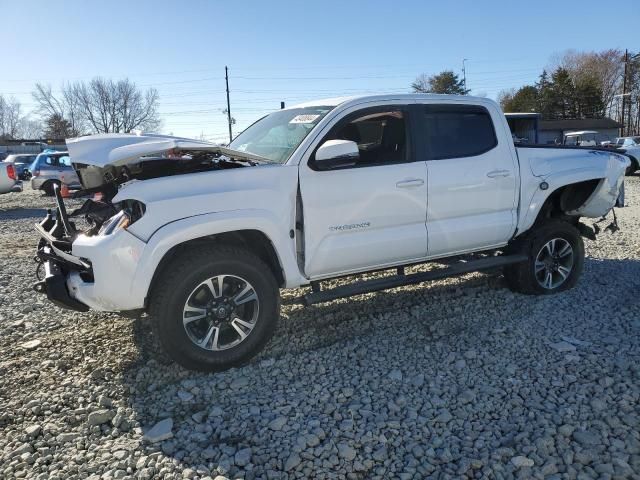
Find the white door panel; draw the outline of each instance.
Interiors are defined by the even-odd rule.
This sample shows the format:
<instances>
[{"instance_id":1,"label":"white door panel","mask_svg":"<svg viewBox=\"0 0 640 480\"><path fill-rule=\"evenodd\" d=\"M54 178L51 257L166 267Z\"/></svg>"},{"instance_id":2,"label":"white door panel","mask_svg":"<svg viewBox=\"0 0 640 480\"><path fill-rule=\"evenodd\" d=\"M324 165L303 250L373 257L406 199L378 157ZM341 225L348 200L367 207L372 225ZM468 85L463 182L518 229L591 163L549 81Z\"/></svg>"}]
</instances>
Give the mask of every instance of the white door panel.
<instances>
[{"instance_id":1,"label":"white door panel","mask_svg":"<svg viewBox=\"0 0 640 480\"><path fill-rule=\"evenodd\" d=\"M422 159L426 160L428 177L427 227L430 257L504 245L513 235L517 218L519 171L510 140L500 129L504 122L503 114L494 106L434 103L418 107L421 117L419 136L422 142Z\"/></svg>"},{"instance_id":2,"label":"white door panel","mask_svg":"<svg viewBox=\"0 0 640 480\"><path fill-rule=\"evenodd\" d=\"M328 171L313 171L305 165L300 170L300 185L304 211L305 273L311 278L315 278L383 265L424 258L427 254L426 215L427 182L425 162L412 162Z\"/></svg>"},{"instance_id":3,"label":"white door panel","mask_svg":"<svg viewBox=\"0 0 640 480\"><path fill-rule=\"evenodd\" d=\"M480 156L427 161L429 193L427 213L427 229L429 237L429 255L433 256L467 250L473 248L488 247L505 243L512 235L515 222L514 216L516 205L516 170L509 155L502 157L499 147Z\"/></svg>"}]
</instances>

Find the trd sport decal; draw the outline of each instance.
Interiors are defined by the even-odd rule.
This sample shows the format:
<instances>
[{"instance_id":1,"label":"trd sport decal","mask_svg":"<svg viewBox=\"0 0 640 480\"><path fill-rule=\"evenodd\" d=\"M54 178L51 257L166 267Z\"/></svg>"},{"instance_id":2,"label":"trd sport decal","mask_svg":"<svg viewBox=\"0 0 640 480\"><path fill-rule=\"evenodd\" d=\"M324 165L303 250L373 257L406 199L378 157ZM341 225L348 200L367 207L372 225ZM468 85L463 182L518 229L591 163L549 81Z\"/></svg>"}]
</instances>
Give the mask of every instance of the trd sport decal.
<instances>
[{"instance_id":1,"label":"trd sport decal","mask_svg":"<svg viewBox=\"0 0 640 480\"><path fill-rule=\"evenodd\" d=\"M331 231L343 231L357 229L361 229L370 227L370 222L360 222L362 223L348 224L344 225L330 226L329 229Z\"/></svg>"}]
</instances>

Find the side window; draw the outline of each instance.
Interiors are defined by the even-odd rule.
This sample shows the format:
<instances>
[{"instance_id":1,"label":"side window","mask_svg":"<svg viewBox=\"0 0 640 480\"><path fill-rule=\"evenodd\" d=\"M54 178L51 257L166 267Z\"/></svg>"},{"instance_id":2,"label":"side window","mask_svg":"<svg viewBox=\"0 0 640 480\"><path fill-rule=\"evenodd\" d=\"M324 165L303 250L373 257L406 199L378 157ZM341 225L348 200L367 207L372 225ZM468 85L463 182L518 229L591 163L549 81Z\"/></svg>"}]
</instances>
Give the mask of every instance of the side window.
<instances>
[{"instance_id":1,"label":"side window","mask_svg":"<svg viewBox=\"0 0 640 480\"><path fill-rule=\"evenodd\" d=\"M398 109L383 110L379 109L372 109L357 113L336 125L323 141L339 139L354 141L358 146L360 157L357 161L356 166L366 166L402 162L407 161L407 125L405 112Z\"/></svg>"},{"instance_id":2,"label":"side window","mask_svg":"<svg viewBox=\"0 0 640 480\"><path fill-rule=\"evenodd\" d=\"M484 107L468 105L428 105L424 107L423 127L424 131L420 132L424 139L426 160L432 160L475 156L486 152L497 146L497 139L490 114Z\"/></svg>"},{"instance_id":3,"label":"side window","mask_svg":"<svg viewBox=\"0 0 640 480\"><path fill-rule=\"evenodd\" d=\"M51 157L47 156L42 156L40 162L41 164L43 160L46 165L54 165L53 159Z\"/></svg>"},{"instance_id":4,"label":"side window","mask_svg":"<svg viewBox=\"0 0 640 480\"><path fill-rule=\"evenodd\" d=\"M60 165L67 167L71 167L70 157L68 156L62 156L58 158Z\"/></svg>"}]
</instances>

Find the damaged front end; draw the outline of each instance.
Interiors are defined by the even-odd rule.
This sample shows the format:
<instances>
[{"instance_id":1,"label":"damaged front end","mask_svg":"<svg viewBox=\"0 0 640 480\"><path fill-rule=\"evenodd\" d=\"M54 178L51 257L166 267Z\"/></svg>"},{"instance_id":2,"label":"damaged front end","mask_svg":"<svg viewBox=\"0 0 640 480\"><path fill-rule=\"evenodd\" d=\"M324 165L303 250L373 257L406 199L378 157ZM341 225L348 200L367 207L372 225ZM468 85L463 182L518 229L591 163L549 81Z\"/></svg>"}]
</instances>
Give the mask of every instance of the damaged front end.
<instances>
[{"instance_id":1,"label":"damaged front end","mask_svg":"<svg viewBox=\"0 0 640 480\"><path fill-rule=\"evenodd\" d=\"M94 199L89 199L79 208L68 214L59 189L55 188L54 192L57 205L55 211L49 210L43 220L34 226L40 237L35 260L38 264L36 274L38 280L33 287L35 291L46 294L49 300L61 307L78 311L86 311L90 308L105 309L109 306L83 303L81 294L82 287L94 286L94 266L89 259L74 253L74 244L90 241L108 241L116 232L126 229L145 214L145 205L135 200L128 200L116 203ZM111 262L109 257L101 261ZM135 248L130 248L129 252L134 252ZM82 229L77 225L84 223ZM99 296L100 288L96 288Z\"/></svg>"},{"instance_id":2,"label":"damaged front end","mask_svg":"<svg viewBox=\"0 0 640 480\"><path fill-rule=\"evenodd\" d=\"M48 210L46 217L34 227L40 236L36 257L34 259L38 265L36 272L38 280L33 286L36 292L46 294L49 300L60 307L84 312L89 310L88 306L71 297L67 288L66 280L70 272L77 272L89 281L93 278L92 265L87 261L72 255L72 244L78 234L75 225L69 218L59 189L55 185L54 190L57 206L55 212Z\"/></svg>"}]
</instances>

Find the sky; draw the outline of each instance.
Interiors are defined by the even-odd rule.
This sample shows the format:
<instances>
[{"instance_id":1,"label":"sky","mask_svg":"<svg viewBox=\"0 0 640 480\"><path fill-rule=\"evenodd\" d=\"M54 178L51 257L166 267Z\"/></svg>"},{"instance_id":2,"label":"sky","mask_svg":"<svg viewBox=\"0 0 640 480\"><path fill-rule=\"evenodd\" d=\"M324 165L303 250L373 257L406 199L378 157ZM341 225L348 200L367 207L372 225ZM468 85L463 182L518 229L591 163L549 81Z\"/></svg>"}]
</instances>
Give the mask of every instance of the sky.
<instances>
[{"instance_id":1,"label":"sky","mask_svg":"<svg viewBox=\"0 0 640 480\"><path fill-rule=\"evenodd\" d=\"M116 79L129 78L142 88L154 87L159 91L162 132L223 142L228 138L224 68L228 65L232 116L236 119L234 135L261 116L280 107L281 100L289 106L307 100L363 93L389 93L410 92L410 84L420 73L433 74L449 68L460 75L465 57L467 85L472 94L495 98L501 90L533 83L544 68L553 64L554 57L569 49L592 51L617 48L640 51L639 29L606 24L613 17L601 1L467 1L373 0L275 1L190 1L140 0L93 2L74 0L0 0L0 94L19 99L26 114L36 108L31 95L35 82L50 84L55 92L65 82L90 79L96 76ZM640 25L640 0L619 0L614 10L624 16L624 25Z\"/></svg>"}]
</instances>

